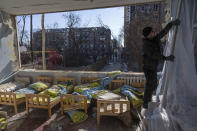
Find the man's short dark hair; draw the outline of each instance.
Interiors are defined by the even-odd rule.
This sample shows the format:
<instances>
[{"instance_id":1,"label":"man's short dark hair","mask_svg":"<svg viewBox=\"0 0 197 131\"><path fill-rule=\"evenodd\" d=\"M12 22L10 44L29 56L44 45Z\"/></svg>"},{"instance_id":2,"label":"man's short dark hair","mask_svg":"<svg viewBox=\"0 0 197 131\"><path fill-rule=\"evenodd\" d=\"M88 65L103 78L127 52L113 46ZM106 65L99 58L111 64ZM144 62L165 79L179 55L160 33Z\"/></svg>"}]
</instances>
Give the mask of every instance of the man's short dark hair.
<instances>
[{"instance_id":1,"label":"man's short dark hair","mask_svg":"<svg viewBox=\"0 0 197 131\"><path fill-rule=\"evenodd\" d=\"M144 37L146 37L151 33L152 29L152 27L146 27L143 29L143 33Z\"/></svg>"}]
</instances>

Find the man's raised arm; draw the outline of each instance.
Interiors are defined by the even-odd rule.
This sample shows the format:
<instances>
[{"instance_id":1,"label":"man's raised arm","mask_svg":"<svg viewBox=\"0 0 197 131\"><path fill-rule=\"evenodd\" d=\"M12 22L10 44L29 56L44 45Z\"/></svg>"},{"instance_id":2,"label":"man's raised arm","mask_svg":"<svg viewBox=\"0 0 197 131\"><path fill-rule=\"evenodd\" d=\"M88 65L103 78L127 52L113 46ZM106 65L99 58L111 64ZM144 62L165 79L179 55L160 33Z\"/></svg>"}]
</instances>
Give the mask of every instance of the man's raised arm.
<instances>
[{"instance_id":1,"label":"man's raised arm","mask_svg":"<svg viewBox=\"0 0 197 131\"><path fill-rule=\"evenodd\" d=\"M166 27L156 35L154 39L160 39L164 37L169 31L172 27L172 26L179 25L180 25L180 21L181 20L177 19L173 21L172 21L169 23L168 23Z\"/></svg>"}]
</instances>

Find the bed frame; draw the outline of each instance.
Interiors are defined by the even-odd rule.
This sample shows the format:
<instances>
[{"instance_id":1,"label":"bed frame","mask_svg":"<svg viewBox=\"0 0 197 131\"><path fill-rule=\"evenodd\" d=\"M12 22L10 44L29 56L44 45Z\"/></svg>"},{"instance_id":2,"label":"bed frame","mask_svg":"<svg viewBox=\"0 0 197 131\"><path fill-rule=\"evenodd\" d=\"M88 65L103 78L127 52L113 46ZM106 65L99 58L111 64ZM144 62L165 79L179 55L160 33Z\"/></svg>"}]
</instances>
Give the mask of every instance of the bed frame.
<instances>
[{"instance_id":1,"label":"bed frame","mask_svg":"<svg viewBox=\"0 0 197 131\"><path fill-rule=\"evenodd\" d=\"M112 81L109 85L109 90L114 90L123 86L126 82L125 80L112 80Z\"/></svg>"},{"instance_id":2,"label":"bed frame","mask_svg":"<svg viewBox=\"0 0 197 131\"><path fill-rule=\"evenodd\" d=\"M97 77L82 77L81 80L81 84L84 84L93 82L97 81L95 82L100 82L101 80Z\"/></svg>"},{"instance_id":3,"label":"bed frame","mask_svg":"<svg viewBox=\"0 0 197 131\"><path fill-rule=\"evenodd\" d=\"M11 92L0 92L0 103L1 105L5 105L14 106L14 110L16 115L18 113L17 106L18 105L25 102L25 98L22 98L17 100L16 98L16 94Z\"/></svg>"},{"instance_id":4,"label":"bed frame","mask_svg":"<svg viewBox=\"0 0 197 131\"><path fill-rule=\"evenodd\" d=\"M60 100L59 98L51 102L50 100L50 96L37 94L26 94L26 112L28 116L29 114L29 108L35 108L44 109L48 109L48 116L51 117L51 110L55 105L59 104ZM38 101L41 99L43 101Z\"/></svg>"},{"instance_id":5,"label":"bed frame","mask_svg":"<svg viewBox=\"0 0 197 131\"><path fill-rule=\"evenodd\" d=\"M134 76L130 77L119 77L116 79L120 80L124 80L125 82L125 84L138 88L144 88L146 81L144 77L140 76Z\"/></svg>"},{"instance_id":6,"label":"bed frame","mask_svg":"<svg viewBox=\"0 0 197 131\"><path fill-rule=\"evenodd\" d=\"M53 80L49 77L44 77L40 76L42 77L38 76L34 78L34 82L38 82L38 81L42 82L51 83L52 81Z\"/></svg>"},{"instance_id":7,"label":"bed frame","mask_svg":"<svg viewBox=\"0 0 197 131\"><path fill-rule=\"evenodd\" d=\"M62 77L59 77L55 78L56 83L61 82L70 82L74 85L76 85L76 81L75 78Z\"/></svg>"},{"instance_id":8,"label":"bed frame","mask_svg":"<svg viewBox=\"0 0 197 131\"><path fill-rule=\"evenodd\" d=\"M99 100L101 99L97 100L97 125L100 125L100 117L103 116L117 116L121 113L123 113L129 111L130 111L130 102L127 100Z\"/></svg>"},{"instance_id":9,"label":"bed frame","mask_svg":"<svg viewBox=\"0 0 197 131\"><path fill-rule=\"evenodd\" d=\"M28 116L29 114L29 108L35 108L44 109L48 109L48 116L51 117L51 111L53 107L60 103L60 98L58 98L53 101L51 101L50 96L38 94L27 94L26 97L26 111ZM69 81L74 83L72 84L76 84L76 80L73 78L61 77L59 77L54 80L57 82L65 82ZM35 78L35 80L39 81L43 80L41 81L47 82L51 82L51 79L49 79L46 77L41 77L43 78L37 77L39 78ZM39 99L43 100L40 103Z\"/></svg>"},{"instance_id":10,"label":"bed frame","mask_svg":"<svg viewBox=\"0 0 197 131\"><path fill-rule=\"evenodd\" d=\"M5 105L15 106L14 107L15 114L19 113L18 112L17 107L17 105L24 103L25 103L25 96L24 98L16 99L16 94L12 92L0 92L0 104ZM51 78L49 77L35 77L34 79L35 81L50 82L51 80ZM8 98L10 99L7 99Z\"/></svg>"},{"instance_id":11,"label":"bed frame","mask_svg":"<svg viewBox=\"0 0 197 131\"><path fill-rule=\"evenodd\" d=\"M86 114L87 112L87 108L88 110L89 104L87 102L87 96L83 95L76 95L68 94L65 94L61 95L60 101L61 105L61 113L63 116L64 110L65 109L81 109L85 111ZM70 102L69 104L69 100L71 100ZM84 102L82 105L82 101Z\"/></svg>"}]
</instances>

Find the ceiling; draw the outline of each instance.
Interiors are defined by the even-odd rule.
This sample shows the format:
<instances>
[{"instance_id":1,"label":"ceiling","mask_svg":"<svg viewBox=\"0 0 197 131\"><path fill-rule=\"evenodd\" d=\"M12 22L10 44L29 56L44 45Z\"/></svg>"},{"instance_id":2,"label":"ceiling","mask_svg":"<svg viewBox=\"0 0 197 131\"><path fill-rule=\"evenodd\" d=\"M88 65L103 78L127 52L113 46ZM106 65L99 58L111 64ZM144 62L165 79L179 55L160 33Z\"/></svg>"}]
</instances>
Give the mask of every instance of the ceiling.
<instances>
[{"instance_id":1,"label":"ceiling","mask_svg":"<svg viewBox=\"0 0 197 131\"><path fill-rule=\"evenodd\" d=\"M132 4L138 4L151 2L162 1L164 0L0 0L0 10L2 10L10 14L15 15L35 14L45 13L60 12L75 10L89 9L98 8L111 7L127 5Z\"/></svg>"}]
</instances>

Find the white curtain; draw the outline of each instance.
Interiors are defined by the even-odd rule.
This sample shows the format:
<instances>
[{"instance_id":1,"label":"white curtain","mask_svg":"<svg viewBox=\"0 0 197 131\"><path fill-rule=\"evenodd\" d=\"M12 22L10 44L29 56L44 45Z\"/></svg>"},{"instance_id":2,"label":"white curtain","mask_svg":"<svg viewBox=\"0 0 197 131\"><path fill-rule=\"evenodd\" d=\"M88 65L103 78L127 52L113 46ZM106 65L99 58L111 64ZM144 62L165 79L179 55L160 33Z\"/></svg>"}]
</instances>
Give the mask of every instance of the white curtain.
<instances>
[{"instance_id":1,"label":"white curtain","mask_svg":"<svg viewBox=\"0 0 197 131\"><path fill-rule=\"evenodd\" d=\"M163 78L160 85L163 94L163 98L159 107L149 110L147 119L148 123L148 131L197 131L197 79L195 66L194 55L194 43L192 42L193 28L194 9L196 0L182 0L181 14L180 16L181 24L178 29L177 36L175 44L175 51L174 49L175 61L173 62L166 62L163 71ZM177 8L179 0L173 0L172 5L172 18L175 19L176 15ZM173 32L171 32L168 40L168 46L166 52L168 56L171 49L172 42ZM156 92L159 93L159 91Z\"/></svg>"}]
</instances>

